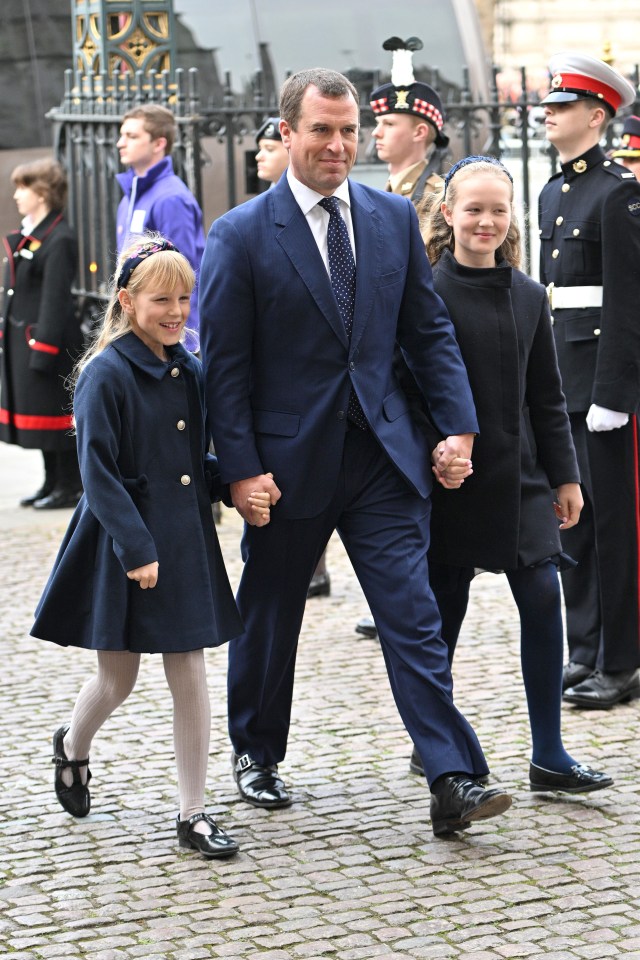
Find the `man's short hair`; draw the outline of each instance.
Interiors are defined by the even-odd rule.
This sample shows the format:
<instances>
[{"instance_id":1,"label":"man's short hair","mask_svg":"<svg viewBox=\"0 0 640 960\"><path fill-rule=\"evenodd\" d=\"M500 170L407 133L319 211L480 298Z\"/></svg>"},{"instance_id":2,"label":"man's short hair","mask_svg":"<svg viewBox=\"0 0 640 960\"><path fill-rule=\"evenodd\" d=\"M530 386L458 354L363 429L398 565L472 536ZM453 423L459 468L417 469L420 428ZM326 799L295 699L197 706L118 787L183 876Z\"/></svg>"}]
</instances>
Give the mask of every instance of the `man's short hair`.
<instances>
[{"instance_id":1,"label":"man's short hair","mask_svg":"<svg viewBox=\"0 0 640 960\"><path fill-rule=\"evenodd\" d=\"M162 137L166 139L165 157L171 153L176 137L176 123L174 115L168 108L155 104L144 104L132 108L126 112L123 118L123 122L128 119L142 119L145 131L149 134L152 140L156 140Z\"/></svg>"},{"instance_id":2,"label":"man's short hair","mask_svg":"<svg viewBox=\"0 0 640 960\"><path fill-rule=\"evenodd\" d=\"M323 68L312 68L305 70L299 71L288 78L283 85L280 96L279 114L281 119L285 120L291 129L295 130L300 116L302 100L306 91L309 86L315 86L324 97L339 99L351 95L356 103L360 103L358 93L354 85L343 75L335 71Z\"/></svg>"}]
</instances>

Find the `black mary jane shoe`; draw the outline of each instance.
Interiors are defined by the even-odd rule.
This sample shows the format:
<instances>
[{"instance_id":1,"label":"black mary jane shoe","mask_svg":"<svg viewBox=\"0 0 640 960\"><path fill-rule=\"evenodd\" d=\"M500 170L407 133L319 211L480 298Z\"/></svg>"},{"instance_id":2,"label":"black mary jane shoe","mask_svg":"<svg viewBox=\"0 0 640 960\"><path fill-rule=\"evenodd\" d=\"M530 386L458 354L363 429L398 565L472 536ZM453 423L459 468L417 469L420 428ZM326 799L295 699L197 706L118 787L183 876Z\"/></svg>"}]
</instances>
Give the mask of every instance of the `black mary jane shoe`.
<instances>
[{"instance_id":1,"label":"black mary jane shoe","mask_svg":"<svg viewBox=\"0 0 640 960\"><path fill-rule=\"evenodd\" d=\"M511 806L512 798L504 791L498 788L487 789L466 774L456 774L441 777L437 792L431 794L431 816L433 833L437 837L447 837L458 831L468 829L473 822L493 817L503 813Z\"/></svg>"},{"instance_id":2,"label":"black mary jane shoe","mask_svg":"<svg viewBox=\"0 0 640 960\"><path fill-rule=\"evenodd\" d=\"M54 783L57 798L64 809L75 817L80 818L85 817L89 814L91 805L88 784L91 779L91 773L88 767L89 759L81 760L69 760L65 754L63 742L70 725L64 725L57 730L53 737L53 750L54 754L52 762L56 765ZM71 786L66 785L62 777L62 771L70 768L74 776ZM83 785L79 771L82 766L87 766L87 782Z\"/></svg>"},{"instance_id":3,"label":"black mary jane shoe","mask_svg":"<svg viewBox=\"0 0 640 960\"><path fill-rule=\"evenodd\" d=\"M529 772L530 788L531 792L550 792L581 793L598 790L611 786L615 781L604 772L596 771L584 764L574 764L568 773L561 773L548 770L531 763Z\"/></svg>"},{"instance_id":4,"label":"black mary jane shoe","mask_svg":"<svg viewBox=\"0 0 640 960\"><path fill-rule=\"evenodd\" d=\"M238 843L221 829L210 816L204 813L199 813L181 822L179 815L176 819L177 836L180 847L196 849L205 857L211 859L216 858L221 859L235 855L239 849ZM209 825L211 830L210 834L204 834L194 831L193 826L200 821L204 821Z\"/></svg>"},{"instance_id":5,"label":"black mary jane shoe","mask_svg":"<svg viewBox=\"0 0 640 960\"><path fill-rule=\"evenodd\" d=\"M239 793L243 800L254 806L269 809L273 809L287 807L293 802L284 782L278 774L277 764L267 766L259 764L247 754L239 756L232 752L232 766L233 774Z\"/></svg>"}]
</instances>

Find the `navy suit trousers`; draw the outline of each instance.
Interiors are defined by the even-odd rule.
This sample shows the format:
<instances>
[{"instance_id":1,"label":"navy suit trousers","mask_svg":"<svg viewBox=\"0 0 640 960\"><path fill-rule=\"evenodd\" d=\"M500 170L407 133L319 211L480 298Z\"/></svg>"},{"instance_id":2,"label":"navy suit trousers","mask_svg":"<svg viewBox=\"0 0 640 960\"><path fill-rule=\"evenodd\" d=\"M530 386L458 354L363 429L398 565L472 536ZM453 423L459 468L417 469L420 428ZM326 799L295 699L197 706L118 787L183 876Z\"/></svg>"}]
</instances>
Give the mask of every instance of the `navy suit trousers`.
<instances>
[{"instance_id":1,"label":"navy suit trousers","mask_svg":"<svg viewBox=\"0 0 640 960\"><path fill-rule=\"evenodd\" d=\"M256 762L267 765L279 763L285 757L289 727L297 646L310 578L334 528L339 532L376 622L393 695L403 721L422 758L429 783L449 771L484 775L489 771L474 731L453 704L447 649L440 636L440 617L428 581L428 555L430 502L414 494L386 456L371 432L349 427L346 432L341 469L335 493L327 508L313 519L280 520L277 504L272 511L270 524L262 528L246 526L242 546L245 565L237 597L246 632L230 644L228 684L230 737L237 754L249 753Z\"/></svg>"}]
</instances>

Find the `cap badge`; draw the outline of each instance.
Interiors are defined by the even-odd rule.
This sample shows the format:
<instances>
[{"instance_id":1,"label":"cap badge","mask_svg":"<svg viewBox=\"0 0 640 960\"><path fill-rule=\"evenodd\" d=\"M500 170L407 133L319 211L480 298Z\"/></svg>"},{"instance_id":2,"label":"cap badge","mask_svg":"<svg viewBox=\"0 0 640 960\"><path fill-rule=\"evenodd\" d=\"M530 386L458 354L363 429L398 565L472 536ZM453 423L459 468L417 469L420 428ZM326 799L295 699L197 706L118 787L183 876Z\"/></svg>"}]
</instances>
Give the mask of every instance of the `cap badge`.
<instances>
[{"instance_id":1,"label":"cap badge","mask_svg":"<svg viewBox=\"0 0 640 960\"><path fill-rule=\"evenodd\" d=\"M561 86L563 82L563 78L561 74L557 74L552 78L551 85L554 89Z\"/></svg>"},{"instance_id":2,"label":"cap badge","mask_svg":"<svg viewBox=\"0 0 640 960\"><path fill-rule=\"evenodd\" d=\"M584 173L587 169L587 163L584 159L580 159L573 163L572 167L575 172L579 174Z\"/></svg>"},{"instance_id":3,"label":"cap badge","mask_svg":"<svg viewBox=\"0 0 640 960\"><path fill-rule=\"evenodd\" d=\"M396 109L409 109L410 106L407 100L409 94L408 90L399 89L396 91L397 95L396 103L395 105Z\"/></svg>"},{"instance_id":4,"label":"cap badge","mask_svg":"<svg viewBox=\"0 0 640 960\"><path fill-rule=\"evenodd\" d=\"M622 138L622 143L626 145L629 144L631 138L629 134L625 134Z\"/></svg>"}]
</instances>

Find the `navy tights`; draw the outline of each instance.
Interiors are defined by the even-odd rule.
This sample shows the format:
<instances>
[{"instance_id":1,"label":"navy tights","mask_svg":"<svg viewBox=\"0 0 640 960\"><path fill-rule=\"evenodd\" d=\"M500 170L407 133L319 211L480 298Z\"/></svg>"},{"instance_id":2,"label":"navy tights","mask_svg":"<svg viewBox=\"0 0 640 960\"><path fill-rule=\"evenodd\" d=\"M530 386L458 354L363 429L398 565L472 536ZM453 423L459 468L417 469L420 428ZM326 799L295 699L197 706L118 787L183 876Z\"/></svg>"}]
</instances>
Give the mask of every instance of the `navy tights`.
<instances>
[{"instance_id":1,"label":"navy tights","mask_svg":"<svg viewBox=\"0 0 640 960\"><path fill-rule=\"evenodd\" d=\"M563 661L563 631L559 577L555 564L550 561L539 565L505 572L519 612L521 625L521 666L527 701L532 740L532 761L539 766L559 772L568 772L575 761L564 749L561 732L562 671ZM451 664L467 607L473 569L452 567L430 562L430 580L442 617L442 635L448 647Z\"/></svg>"}]
</instances>

